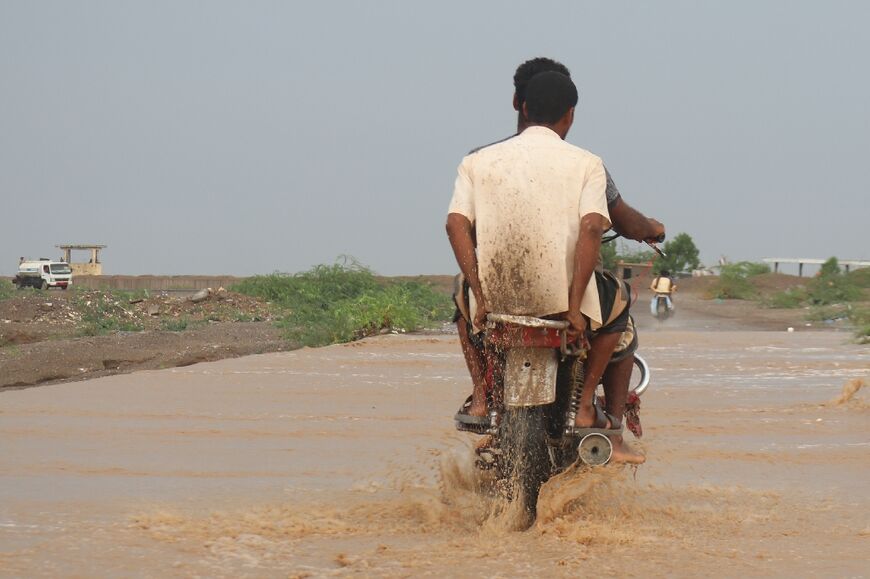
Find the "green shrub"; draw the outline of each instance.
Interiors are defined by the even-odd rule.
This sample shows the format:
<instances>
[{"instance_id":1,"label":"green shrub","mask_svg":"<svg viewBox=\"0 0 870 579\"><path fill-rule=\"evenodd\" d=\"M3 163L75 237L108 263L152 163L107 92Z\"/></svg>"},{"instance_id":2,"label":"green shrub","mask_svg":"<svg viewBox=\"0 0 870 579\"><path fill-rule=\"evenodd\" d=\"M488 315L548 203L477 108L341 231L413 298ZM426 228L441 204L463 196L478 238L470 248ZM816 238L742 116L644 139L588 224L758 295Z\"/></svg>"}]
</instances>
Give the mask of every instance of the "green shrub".
<instances>
[{"instance_id":1,"label":"green shrub","mask_svg":"<svg viewBox=\"0 0 870 579\"><path fill-rule=\"evenodd\" d=\"M189 322L186 317L180 317L182 318L166 319L161 321L161 329L167 331L176 332L180 332L185 330L188 328Z\"/></svg>"},{"instance_id":2,"label":"green shrub","mask_svg":"<svg viewBox=\"0 0 870 579\"><path fill-rule=\"evenodd\" d=\"M118 300L111 294L98 294L87 296L83 294L74 297L73 302L82 315L82 326L79 333L86 336L99 335L115 331L125 331L132 332L143 331L144 327L139 321L132 317L122 304L128 300Z\"/></svg>"},{"instance_id":3,"label":"green shrub","mask_svg":"<svg viewBox=\"0 0 870 579\"><path fill-rule=\"evenodd\" d=\"M250 278L234 286L233 291L265 299L284 310L279 323L289 340L305 345L316 346L348 341L387 330L412 331L436 321L447 321L452 310L452 303L449 297L436 291L427 284L412 281L398 282L379 282L368 268L353 261L349 263L317 266L307 271L293 275L275 274Z\"/></svg>"},{"instance_id":4,"label":"green shrub","mask_svg":"<svg viewBox=\"0 0 870 579\"><path fill-rule=\"evenodd\" d=\"M16 291L16 286L8 280L0 280L0 300L4 300L13 297Z\"/></svg>"},{"instance_id":5,"label":"green shrub","mask_svg":"<svg viewBox=\"0 0 870 579\"><path fill-rule=\"evenodd\" d=\"M855 301L861 299L863 293L860 287L855 284L851 279L846 276L839 274L832 274L814 278L808 285L808 294L809 302L815 305L827 305Z\"/></svg>"},{"instance_id":6,"label":"green shrub","mask_svg":"<svg viewBox=\"0 0 870 579\"><path fill-rule=\"evenodd\" d=\"M749 262L741 262L736 264L723 265L717 281L709 290L711 297L722 299L740 299L744 300L753 299L759 294L747 279L750 276L770 272L768 267Z\"/></svg>"},{"instance_id":7,"label":"green shrub","mask_svg":"<svg viewBox=\"0 0 870 579\"><path fill-rule=\"evenodd\" d=\"M748 300L757 297L757 292L753 286L748 282L746 278L733 272L721 273L718 280L711 288L710 292L712 297L720 299L733 299Z\"/></svg>"},{"instance_id":8,"label":"green shrub","mask_svg":"<svg viewBox=\"0 0 870 579\"><path fill-rule=\"evenodd\" d=\"M863 289L866 289L870 288L870 267L865 267L850 272L845 276L855 285Z\"/></svg>"},{"instance_id":9,"label":"green shrub","mask_svg":"<svg viewBox=\"0 0 870 579\"><path fill-rule=\"evenodd\" d=\"M836 257L830 257L821 265L819 273L819 277L834 276L839 275L841 271Z\"/></svg>"},{"instance_id":10,"label":"green shrub","mask_svg":"<svg viewBox=\"0 0 870 579\"><path fill-rule=\"evenodd\" d=\"M851 308L849 315L849 319L855 328L855 335L859 343L865 344L870 343L870 308Z\"/></svg>"},{"instance_id":11,"label":"green shrub","mask_svg":"<svg viewBox=\"0 0 870 579\"><path fill-rule=\"evenodd\" d=\"M806 289L802 287L790 288L772 295L763 302L763 305L770 308L792 309L804 306L808 297Z\"/></svg>"},{"instance_id":12,"label":"green shrub","mask_svg":"<svg viewBox=\"0 0 870 579\"><path fill-rule=\"evenodd\" d=\"M851 310L851 306L841 304L826 306L816 306L811 308L805 317L809 321L821 322L846 319L850 318Z\"/></svg>"}]
</instances>

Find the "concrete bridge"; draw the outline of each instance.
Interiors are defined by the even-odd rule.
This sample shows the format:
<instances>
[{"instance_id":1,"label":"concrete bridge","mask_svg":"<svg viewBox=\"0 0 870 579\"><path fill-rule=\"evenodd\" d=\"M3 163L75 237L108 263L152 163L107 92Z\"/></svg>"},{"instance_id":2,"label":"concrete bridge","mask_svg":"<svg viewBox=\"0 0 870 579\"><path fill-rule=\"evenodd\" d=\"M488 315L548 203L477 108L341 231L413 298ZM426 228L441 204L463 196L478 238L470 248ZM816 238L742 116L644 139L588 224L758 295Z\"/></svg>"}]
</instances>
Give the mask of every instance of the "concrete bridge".
<instances>
[{"instance_id":1,"label":"concrete bridge","mask_svg":"<svg viewBox=\"0 0 870 579\"><path fill-rule=\"evenodd\" d=\"M780 264L798 264L799 277L802 276L804 264L813 265L822 265L828 260L824 259L804 258L764 258L762 261L766 263L770 263L774 264L774 273L778 273ZM870 267L870 261L856 260L838 260L838 264L844 268L847 273L852 268Z\"/></svg>"}]
</instances>

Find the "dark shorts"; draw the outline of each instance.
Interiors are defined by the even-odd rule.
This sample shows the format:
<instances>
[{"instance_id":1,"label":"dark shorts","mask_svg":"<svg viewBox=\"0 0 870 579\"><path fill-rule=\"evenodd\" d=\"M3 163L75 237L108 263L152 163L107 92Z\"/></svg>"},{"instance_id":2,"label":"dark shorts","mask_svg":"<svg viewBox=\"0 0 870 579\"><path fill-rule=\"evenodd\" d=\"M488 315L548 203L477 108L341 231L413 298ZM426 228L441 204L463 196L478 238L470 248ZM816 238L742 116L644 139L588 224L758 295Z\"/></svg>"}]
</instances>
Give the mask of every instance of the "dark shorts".
<instances>
[{"instance_id":1,"label":"dark shorts","mask_svg":"<svg viewBox=\"0 0 870 579\"><path fill-rule=\"evenodd\" d=\"M623 333L628 328L631 290L628 283L618 279L612 274L608 272L603 273L596 271L595 276L602 316L605 324L593 332L593 334L600 334Z\"/></svg>"}]
</instances>

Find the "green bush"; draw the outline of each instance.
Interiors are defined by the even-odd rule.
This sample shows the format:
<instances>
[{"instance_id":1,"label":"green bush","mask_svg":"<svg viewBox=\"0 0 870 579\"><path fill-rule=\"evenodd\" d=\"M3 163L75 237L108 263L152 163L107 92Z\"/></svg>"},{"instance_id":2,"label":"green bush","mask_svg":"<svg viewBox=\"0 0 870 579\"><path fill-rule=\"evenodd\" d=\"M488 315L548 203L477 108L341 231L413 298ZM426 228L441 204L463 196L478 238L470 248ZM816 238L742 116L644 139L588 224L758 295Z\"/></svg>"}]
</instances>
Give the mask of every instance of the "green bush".
<instances>
[{"instance_id":1,"label":"green bush","mask_svg":"<svg viewBox=\"0 0 870 579\"><path fill-rule=\"evenodd\" d=\"M710 292L712 297L722 299L734 299L747 300L755 298L758 292L755 289L748 281L745 276L736 271L723 271L720 275L716 283L711 288Z\"/></svg>"},{"instance_id":2,"label":"green bush","mask_svg":"<svg viewBox=\"0 0 870 579\"><path fill-rule=\"evenodd\" d=\"M717 281L711 288L710 292L713 297L721 299L754 299L759 294L748 280L749 277L771 271L766 265L749 262L740 262L733 264L725 265L721 267L720 275Z\"/></svg>"},{"instance_id":3,"label":"green bush","mask_svg":"<svg viewBox=\"0 0 870 579\"><path fill-rule=\"evenodd\" d=\"M854 328L856 340L862 344L870 343L870 308L864 307L857 307L851 304L838 304L830 306L816 306L812 308L806 317L807 321L822 321L847 319Z\"/></svg>"},{"instance_id":4,"label":"green bush","mask_svg":"<svg viewBox=\"0 0 870 579\"><path fill-rule=\"evenodd\" d=\"M79 333L86 336L99 335L115 331L123 331L134 332L143 331L144 327L139 321L132 317L122 304L127 300L119 300L110 294L98 294L89 296L83 295L75 296L74 301L77 310L82 313L82 326Z\"/></svg>"},{"instance_id":5,"label":"green bush","mask_svg":"<svg viewBox=\"0 0 870 579\"><path fill-rule=\"evenodd\" d=\"M805 317L808 321L823 322L823 321L849 319L852 309L849 305L838 304L837 305L812 307Z\"/></svg>"},{"instance_id":6,"label":"green bush","mask_svg":"<svg viewBox=\"0 0 870 579\"><path fill-rule=\"evenodd\" d=\"M0 280L0 300L4 300L12 297L16 291L16 286L8 280Z\"/></svg>"},{"instance_id":7,"label":"green bush","mask_svg":"<svg viewBox=\"0 0 870 579\"><path fill-rule=\"evenodd\" d=\"M317 266L308 271L293 275L275 274L250 278L234 286L234 291L268 300L284 311L279 324L291 341L310 346L317 346L353 340L385 330L412 331L436 321L447 321L452 311L452 303L449 297L420 282L380 282L368 268L352 261L349 263Z\"/></svg>"},{"instance_id":8,"label":"green bush","mask_svg":"<svg viewBox=\"0 0 870 579\"><path fill-rule=\"evenodd\" d=\"M870 267L865 267L849 272L846 276L853 284L863 289L867 289L870 288Z\"/></svg>"},{"instance_id":9,"label":"green bush","mask_svg":"<svg viewBox=\"0 0 870 579\"><path fill-rule=\"evenodd\" d=\"M834 276L839 275L841 271L836 257L830 257L821 265L819 273L819 277Z\"/></svg>"},{"instance_id":10,"label":"green bush","mask_svg":"<svg viewBox=\"0 0 870 579\"><path fill-rule=\"evenodd\" d=\"M853 282L850 278L841 274L831 274L817 277L810 281L808 285L808 294L809 302L815 305L827 305L855 301L861 299L863 293L860 287Z\"/></svg>"},{"instance_id":11,"label":"green bush","mask_svg":"<svg viewBox=\"0 0 870 579\"><path fill-rule=\"evenodd\" d=\"M808 297L805 287L797 287L795 288L790 288L772 295L768 299L764 301L763 305L770 308L792 309L804 306Z\"/></svg>"},{"instance_id":12,"label":"green bush","mask_svg":"<svg viewBox=\"0 0 870 579\"><path fill-rule=\"evenodd\" d=\"M855 335L859 343L865 344L870 343L870 308L851 308L849 314L849 319L855 328Z\"/></svg>"},{"instance_id":13,"label":"green bush","mask_svg":"<svg viewBox=\"0 0 870 579\"><path fill-rule=\"evenodd\" d=\"M166 319L161 321L161 329L167 331L176 332L180 332L185 330L188 328L189 322L186 318L182 317L175 319Z\"/></svg>"}]
</instances>

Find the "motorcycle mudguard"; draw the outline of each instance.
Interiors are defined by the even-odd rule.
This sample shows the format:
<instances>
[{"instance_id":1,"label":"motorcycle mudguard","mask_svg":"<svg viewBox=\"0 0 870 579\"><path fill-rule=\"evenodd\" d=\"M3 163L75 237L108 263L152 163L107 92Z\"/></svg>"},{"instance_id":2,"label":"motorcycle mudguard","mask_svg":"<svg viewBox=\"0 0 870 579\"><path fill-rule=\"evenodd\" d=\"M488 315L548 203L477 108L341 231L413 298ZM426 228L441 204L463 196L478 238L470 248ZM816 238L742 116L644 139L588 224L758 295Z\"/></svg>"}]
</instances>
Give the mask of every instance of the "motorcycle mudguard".
<instances>
[{"instance_id":1,"label":"motorcycle mudguard","mask_svg":"<svg viewBox=\"0 0 870 579\"><path fill-rule=\"evenodd\" d=\"M535 406L549 404L555 401L558 364L558 358L555 350L548 348L537 348L515 347L507 351L504 378L504 403L509 406Z\"/></svg>"}]
</instances>

